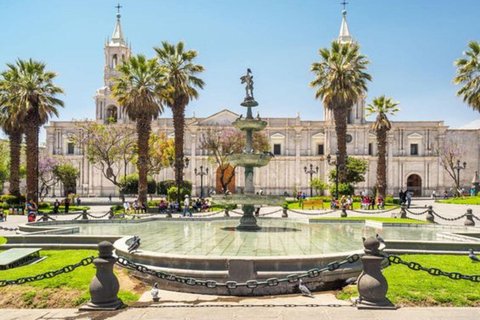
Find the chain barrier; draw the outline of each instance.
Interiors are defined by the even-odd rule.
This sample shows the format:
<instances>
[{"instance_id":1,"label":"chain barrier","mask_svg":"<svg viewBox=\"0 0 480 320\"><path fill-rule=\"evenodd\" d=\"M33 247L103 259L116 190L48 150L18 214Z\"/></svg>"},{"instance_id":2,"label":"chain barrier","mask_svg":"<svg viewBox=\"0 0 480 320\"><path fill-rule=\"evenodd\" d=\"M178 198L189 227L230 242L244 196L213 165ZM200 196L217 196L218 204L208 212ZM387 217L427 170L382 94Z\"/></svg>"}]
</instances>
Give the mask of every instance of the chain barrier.
<instances>
[{"instance_id":1,"label":"chain barrier","mask_svg":"<svg viewBox=\"0 0 480 320\"><path fill-rule=\"evenodd\" d=\"M351 305L329 304L236 304L238 305L232 304L154 304L152 305L133 305L128 307L135 309L154 308L276 308L274 307L281 308L307 307L312 308L326 307L341 308L339 307L351 308Z\"/></svg>"},{"instance_id":2,"label":"chain barrier","mask_svg":"<svg viewBox=\"0 0 480 320\"><path fill-rule=\"evenodd\" d=\"M288 211L299 214L304 215L315 216L320 215L324 215L336 212L338 210L332 210L324 212L313 213L303 212L291 209L288 209Z\"/></svg>"},{"instance_id":3,"label":"chain barrier","mask_svg":"<svg viewBox=\"0 0 480 320\"><path fill-rule=\"evenodd\" d=\"M83 214L79 214L78 216L72 219L72 221L73 221L77 220L83 216Z\"/></svg>"},{"instance_id":4,"label":"chain barrier","mask_svg":"<svg viewBox=\"0 0 480 320\"><path fill-rule=\"evenodd\" d=\"M271 212L260 214L258 215L261 217L262 217L274 214L280 212L284 211L282 210L284 209L279 209Z\"/></svg>"},{"instance_id":5,"label":"chain barrier","mask_svg":"<svg viewBox=\"0 0 480 320\"><path fill-rule=\"evenodd\" d=\"M351 211L356 213L367 214L377 214L386 213L397 209L401 207L399 206L397 206L389 209L375 210L376 209L369 211L364 211L360 210L348 209L346 210ZM375 212L372 212L373 211Z\"/></svg>"},{"instance_id":6,"label":"chain barrier","mask_svg":"<svg viewBox=\"0 0 480 320\"><path fill-rule=\"evenodd\" d=\"M108 212L107 213L100 216L95 216L89 213L87 213L88 216L94 219L101 219L105 217L110 214L110 211Z\"/></svg>"},{"instance_id":7,"label":"chain barrier","mask_svg":"<svg viewBox=\"0 0 480 320\"><path fill-rule=\"evenodd\" d=\"M244 213L242 212L236 211L234 210L230 210L228 211L234 213L238 215L242 215L242 217Z\"/></svg>"},{"instance_id":8,"label":"chain barrier","mask_svg":"<svg viewBox=\"0 0 480 320\"><path fill-rule=\"evenodd\" d=\"M432 213L439 218L447 221L455 221L463 218L467 215L465 214L464 214L455 218L447 218L440 215L434 211L432 209Z\"/></svg>"},{"instance_id":9,"label":"chain barrier","mask_svg":"<svg viewBox=\"0 0 480 320\"><path fill-rule=\"evenodd\" d=\"M428 212L428 210L422 211L424 212L419 212L417 213L410 210L406 208L405 211L413 215L415 215L419 216L424 214Z\"/></svg>"},{"instance_id":10,"label":"chain barrier","mask_svg":"<svg viewBox=\"0 0 480 320\"><path fill-rule=\"evenodd\" d=\"M176 282L192 286L203 286L210 289L220 287L224 287L228 289L235 289L239 287L245 287L253 290L259 286L266 286L271 287L279 285L281 283L288 283L292 284L297 282L302 278L312 278L319 277L322 272L327 271L333 271L348 263L349 264L354 263L360 259L360 257L357 253L349 256L344 260L340 262L336 261L329 263L325 268L314 268L304 272L290 274L283 278L270 278L263 281L253 280L249 280L245 282L239 283L235 281L219 282L212 280L201 280L189 277L185 277L172 274L161 271L157 271L150 269L143 265L137 264L123 257L118 257L117 262L123 266L131 269L169 281Z\"/></svg>"},{"instance_id":11,"label":"chain barrier","mask_svg":"<svg viewBox=\"0 0 480 320\"><path fill-rule=\"evenodd\" d=\"M478 216L472 214L472 217L477 220L480 221L480 217L476 217Z\"/></svg>"},{"instance_id":12,"label":"chain barrier","mask_svg":"<svg viewBox=\"0 0 480 320\"><path fill-rule=\"evenodd\" d=\"M14 228L4 227L0 226L0 230L11 231L18 231L19 229L18 227Z\"/></svg>"},{"instance_id":13,"label":"chain barrier","mask_svg":"<svg viewBox=\"0 0 480 320\"><path fill-rule=\"evenodd\" d=\"M44 217L46 217L48 222L48 218L49 219L53 221L56 221L56 219L47 214L44 214L38 218L35 222L38 222L42 220L43 221Z\"/></svg>"},{"instance_id":14,"label":"chain barrier","mask_svg":"<svg viewBox=\"0 0 480 320\"><path fill-rule=\"evenodd\" d=\"M211 213L205 214L201 214L201 212L197 213L193 213L194 216L195 214L197 218L198 217L203 218L208 217L219 214L219 213L223 213L223 211L216 211Z\"/></svg>"},{"instance_id":15,"label":"chain barrier","mask_svg":"<svg viewBox=\"0 0 480 320\"><path fill-rule=\"evenodd\" d=\"M65 273L69 273L75 270L76 268L92 264L94 257L92 256L83 259L79 262L75 264L65 266L65 267L58 269L54 271L50 271L40 274L34 276L24 277L13 280L0 280L0 287L4 287L8 285L15 285L33 282L51 278Z\"/></svg>"},{"instance_id":16,"label":"chain barrier","mask_svg":"<svg viewBox=\"0 0 480 320\"><path fill-rule=\"evenodd\" d=\"M410 269L416 271L422 271L426 272L430 275L435 276L444 276L454 280L466 280L474 282L480 283L480 275L464 275L460 273L456 272L446 272L441 270L437 268L425 268L420 264L416 262L410 262L402 260L399 256L393 255L389 255L388 258L390 264L401 264L406 266Z\"/></svg>"}]
</instances>

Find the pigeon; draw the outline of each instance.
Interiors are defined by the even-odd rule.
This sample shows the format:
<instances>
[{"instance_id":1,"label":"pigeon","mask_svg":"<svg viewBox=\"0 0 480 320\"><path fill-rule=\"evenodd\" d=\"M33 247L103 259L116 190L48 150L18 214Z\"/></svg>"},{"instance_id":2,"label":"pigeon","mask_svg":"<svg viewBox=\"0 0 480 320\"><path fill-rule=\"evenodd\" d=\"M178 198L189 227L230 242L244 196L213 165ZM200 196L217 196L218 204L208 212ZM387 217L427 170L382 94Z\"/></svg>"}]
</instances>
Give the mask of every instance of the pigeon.
<instances>
[{"instance_id":1,"label":"pigeon","mask_svg":"<svg viewBox=\"0 0 480 320\"><path fill-rule=\"evenodd\" d=\"M473 249L469 249L469 257L472 261L473 262L480 262L480 258L477 257L474 253Z\"/></svg>"},{"instance_id":2,"label":"pigeon","mask_svg":"<svg viewBox=\"0 0 480 320\"><path fill-rule=\"evenodd\" d=\"M151 291L152 298L154 302L158 302L159 300L158 294L159 295L158 283L154 283L154 285Z\"/></svg>"},{"instance_id":3,"label":"pigeon","mask_svg":"<svg viewBox=\"0 0 480 320\"><path fill-rule=\"evenodd\" d=\"M378 234L376 234L376 239L381 243L385 244L385 240Z\"/></svg>"},{"instance_id":4,"label":"pigeon","mask_svg":"<svg viewBox=\"0 0 480 320\"><path fill-rule=\"evenodd\" d=\"M356 283L357 279L357 277L351 277L345 280L345 285L354 285Z\"/></svg>"},{"instance_id":5,"label":"pigeon","mask_svg":"<svg viewBox=\"0 0 480 320\"><path fill-rule=\"evenodd\" d=\"M256 118L257 120L261 120L259 113L258 111L257 114Z\"/></svg>"},{"instance_id":6,"label":"pigeon","mask_svg":"<svg viewBox=\"0 0 480 320\"><path fill-rule=\"evenodd\" d=\"M302 280L300 278L299 283L299 285L298 285L300 292L301 290L302 295L306 296L314 298L313 297L313 296L310 290L304 285Z\"/></svg>"},{"instance_id":7,"label":"pigeon","mask_svg":"<svg viewBox=\"0 0 480 320\"><path fill-rule=\"evenodd\" d=\"M269 151L264 151L263 154L266 155L273 157L275 157L273 153Z\"/></svg>"},{"instance_id":8,"label":"pigeon","mask_svg":"<svg viewBox=\"0 0 480 320\"><path fill-rule=\"evenodd\" d=\"M238 120L241 120L243 118L243 114L241 114L238 118Z\"/></svg>"},{"instance_id":9,"label":"pigeon","mask_svg":"<svg viewBox=\"0 0 480 320\"><path fill-rule=\"evenodd\" d=\"M131 253L138 250L138 249L140 245L140 240L139 236L134 236L132 241L128 248L128 252Z\"/></svg>"}]
</instances>

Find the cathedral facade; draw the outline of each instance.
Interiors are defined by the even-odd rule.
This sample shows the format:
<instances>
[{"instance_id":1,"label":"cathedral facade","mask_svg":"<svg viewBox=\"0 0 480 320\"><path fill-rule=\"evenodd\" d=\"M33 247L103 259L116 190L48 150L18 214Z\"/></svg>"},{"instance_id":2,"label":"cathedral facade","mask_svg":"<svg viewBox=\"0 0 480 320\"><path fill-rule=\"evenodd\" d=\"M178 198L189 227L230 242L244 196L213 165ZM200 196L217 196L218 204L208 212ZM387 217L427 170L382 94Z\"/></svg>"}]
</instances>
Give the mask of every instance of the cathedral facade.
<instances>
[{"instance_id":1,"label":"cathedral facade","mask_svg":"<svg viewBox=\"0 0 480 320\"><path fill-rule=\"evenodd\" d=\"M406 121L392 123L392 129L388 133L387 172L387 194L397 194L400 189L412 191L416 196L430 195L433 190L440 194L454 186L454 181L443 167L438 150L442 149L447 141L459 141L468 151L461 159L469 164L461 173L460 185L469 188L474 175L479 168L480 147L479 142L480 129L450 129L441 121ZM312 166L319 169L313 176L328 181L328 173L333 167L328 164L327 155L336 153L336 138L332 112L325 109L323 121L301 119L299 114L289 118L261 118L269 123L264 131L268 138L271 150L275 156L267 167L255 168L255 188L269 194L292 194L294 189L307 192L309 185L310 175L304 172ZM51 155L66 157L79 168L80 174L77 184L77 193L84 196L100 196L117 195L118 191L88 159L69 138L79 130L72 121L52 121L47 127L46 151ZM200 177L194 173L201 166L209 169L209 174L203 177L203 184L207 190L219 189L217 165L209 161L207 153L200 148L200 140L203 132L210 128L229 127L240 115L228 110L223 110L206 118L187 117L186 122L184 151L190 161L183 179L192 181L194 195L200 195ZM110 125L123 125L130 122L121 105L111 97L111 78L116 75L115 67L132 54L131 48L125 41L121 27L120 14L118 14L112 38L105 43L104 86L97 90L94 96L95 102L95 121L102 123L117 122ZM365 181L356 185L357 192L372 189L376 181L377 152L376 147L376 137L371 128L371 123L365 120L365 97L353 107L348 116L347 137L347 155L366 160L368 165ZM152 122L153 132L163 133L168 137L173 137L173 120L169 118L160 118ZM242 193L244 185L243 168L237 168L231 190ZM344 12L340 31L339 40L343 42L353 41L350 34ZM173 168L167 168L155 177L156 181L174 180ZM61 186L57 186L52 193L61 194ZM127 169L132 174L136 169L133 165Z\"/></svg>"}]
</instances>

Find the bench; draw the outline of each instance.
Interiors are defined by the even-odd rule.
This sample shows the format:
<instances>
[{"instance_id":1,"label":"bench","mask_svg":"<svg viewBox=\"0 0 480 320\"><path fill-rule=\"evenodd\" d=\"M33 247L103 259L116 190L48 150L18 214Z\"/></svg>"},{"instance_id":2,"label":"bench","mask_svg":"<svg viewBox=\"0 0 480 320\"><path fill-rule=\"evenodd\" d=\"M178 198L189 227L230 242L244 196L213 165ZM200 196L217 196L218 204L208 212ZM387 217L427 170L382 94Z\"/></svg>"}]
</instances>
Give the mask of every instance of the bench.
<instances>
[{"instance_id":1,"label":"bench","mask_svg":"<svg viewBox=\"0 0 480 320\"><path fill-rule=\"evenodd\" d=\"M0 254L0 270L4 270L14 268L22 265L39 258L39 253L42 248L19 248L17 249L10 249L1 253Z\"/></svg>"},{"instance_id":2,"label":"bench","mask_svg":"<svg viewBox=\"0 0 480 320\"><path fill-rule=\"evenodd\" d=\"M323 200L304 200L302 203L302 209L312 209L319 208L323 209Z\"/></svg>"}]
</instances>

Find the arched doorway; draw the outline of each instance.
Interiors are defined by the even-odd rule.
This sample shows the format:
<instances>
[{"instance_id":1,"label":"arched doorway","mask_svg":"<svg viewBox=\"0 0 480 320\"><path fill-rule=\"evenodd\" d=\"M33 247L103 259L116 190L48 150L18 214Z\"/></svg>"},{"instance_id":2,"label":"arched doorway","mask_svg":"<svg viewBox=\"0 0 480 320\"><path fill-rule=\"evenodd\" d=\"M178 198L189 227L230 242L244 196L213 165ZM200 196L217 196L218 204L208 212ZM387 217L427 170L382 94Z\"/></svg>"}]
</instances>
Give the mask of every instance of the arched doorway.
<instances>
[{"instance_id":1,"label":"arched doorway","mask_svg":"<svg viewBox=\"0 0 480 320\"><path fill-rule=\"evenodd\" d=\"M112 123L116 123L118 119L117 108L116 106L112 105L110 105L107 109L107 120Z\"/></svg>"},{"instance_id":2,"label":"arched doorway","mask_svg":"<svg viewBox=\"0 0 480 320\"><path fill-rule=\"evenodd\" d=\"M217 194L220 194L224 192L223 187L223 185L221 181L222 178L225 183L228 183L227 186L228 190L233 194L235 191L235 181L234 168L230 165L229 165L224 168L221 166L218 167L216 173L216 190L215 190Z\"/></svg>"},{"instance_id":3,"label":"arched doorway","mask_svg":"<svg viewBox=\"0 0 480 320\"><path fill-rule=\"evenodd\" d=\"M407 179L407 190L411 192L413 196L422 196L422 180L420 176L416 174L411 174Z\"/></svg>"}]
</instances>

